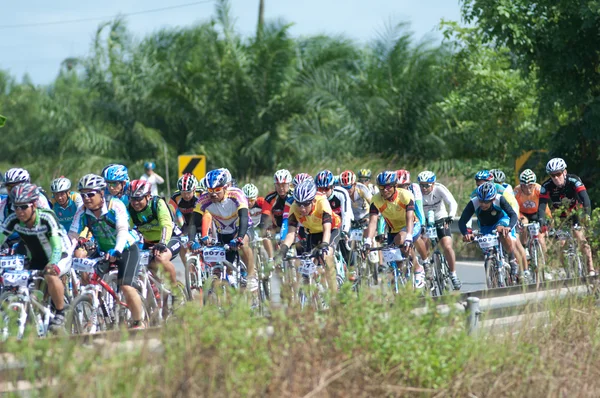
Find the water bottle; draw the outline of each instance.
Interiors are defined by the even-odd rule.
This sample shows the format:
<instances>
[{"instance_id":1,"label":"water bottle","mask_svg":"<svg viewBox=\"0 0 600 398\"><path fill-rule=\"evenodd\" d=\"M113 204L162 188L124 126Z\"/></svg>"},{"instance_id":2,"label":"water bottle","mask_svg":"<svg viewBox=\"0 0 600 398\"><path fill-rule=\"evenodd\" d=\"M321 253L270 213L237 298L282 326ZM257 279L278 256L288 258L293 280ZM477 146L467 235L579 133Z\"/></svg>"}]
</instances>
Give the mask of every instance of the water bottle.
<instances>
[{"instance_id":1,"label":"water bottle","mask_svg":"<svg viewBox=\"0 0 600 398\"><path fill-rule=\"evenodd\" d=\"M429 210L427 216L427 221L429 226L434 225L435 221L434 215L434 211L433 210Z\"/></svg>"},{"instance_id":2,"label":"water bottle","mask_svg":"<svg viewBox=\"0 0 600 398\"><path fill-rule=\"evenodd\" d=\"M40 313L37 313L36 315L37 331L39 337L44 336L45 329L43 320Z\"/></svg>"}]
</instances>

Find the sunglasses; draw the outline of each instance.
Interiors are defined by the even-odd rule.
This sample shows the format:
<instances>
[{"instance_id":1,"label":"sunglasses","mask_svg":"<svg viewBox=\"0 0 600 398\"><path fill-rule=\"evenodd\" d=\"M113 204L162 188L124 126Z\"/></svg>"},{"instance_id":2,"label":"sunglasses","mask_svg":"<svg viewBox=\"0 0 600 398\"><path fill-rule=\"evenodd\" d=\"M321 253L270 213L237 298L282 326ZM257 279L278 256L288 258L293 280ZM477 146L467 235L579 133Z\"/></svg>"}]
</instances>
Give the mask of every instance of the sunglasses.
<instances>
[{"instance_id":1,"label":"sunglasses","mask_svg":"<svg viewBox=\"0 0 600 398\"><path fill-rule=\"evenodd\" d=\"M139 197L130 197L130 200L135 202L139 202L146 198L145 196L141 196Z\"/></svg>"},{"instance_id":2,"label":"sunglasses","mask_svg":"<svg viewBox=\"0 0 600 398\"><path fill-rule=\"evenodd\" d=\"M399 187L405 189L406 189L412 184L399 184Z\"/></svg>"},{"instance_id":3,"label":"sunglasses","mask_svg":"<svg viewBox=\"0 0 600 398\"><path fill-rule=\"evenodd\" d=\"M480 203L485 204L489 204L493 202L493 200L481 200Z\"/></svg>"},{"instance_id":4,"label":"sunglasses","mask_svg":"<svg viewBox=\"0 0 600 398\"><path fill-rule=\"evenodd\" d=\"M31 205L31 203L27 203L29 204L24 204L16 205L15 203L14 208L16 210L24 211L27 210Z\"/></svg>"},{"instance_id":5,"label":"sunglasses","mask_svg":"<svg viewBox=\"0 0 600 398\"><path fill-rule=\"evenodd\" d=\"M304 208L310 207L311 206L313 202L312 201L309 201L305 202L297 202L298 206Z\"/></svg>"},{"instance_id":6,"label":"sunglasses","mask_svg":"<svg viewBox=\"0 0 600 398\"><path fill-rule=\"evenodd\" d=\"M328 187L319 187L316 189L320 192L326 192L332 188Z\"/></svg>"},{"instance_id":7,"label":"sunglasses","mask_svg":"<svg viewBox=\"0 0 600 398\"><path fill-rule=\"evenodd\" d=\"M433 184L420 184L420 187L425 189L429 189L432 185Z\"/></svg>"},{"instance_id":8,"label":"sunglasses","mask_svg":"<svg viewBox=\"0 0 600 398\"><path fill-rule=\"evenodd\" d=\"M563 176L563 172L559 172L557 173L552 173L548 174L551 176L549 177L556 178L557 178L561 176L562 174Z\"/></svg>"},{"instance_id":9,"label":"sunglasses","mask_svg":"<svg viewBox=\"0 0 600 398\"><path fill-rule=\"evenodd\" d=\"M88 192L86 193L80 193L83 199L84 198L90 199L96 196L97 192Z\"/></svg>"},{"instance_id":10,"label":"sunglasses","mask_svg":"<svg viewBox=\"0 0 600 398\"><path fill-rule=\"evenodd\" d=\"M113 181L115 182L108 182L108 185L111 187L116 187L120 186L121 182L117 181Z\"/></svg>"},{"instance_id":11,"label":"sunglasses","mask_svg":"<svg viewBox=\"0 0 600 398\"><path fill-rule=\"evenodd\" d=\"M382 190L391 189L389 188L394 188L394 185L390 185L392 184L388 185L379 185L379 189Z\"/></svg>"},{"instance_id":12,"label":"sunglasses","mask_svg":"<svg viewBox=\"0 0 600 398\"><path fill-rule=\"evenodd\" d=\"M348 185L346 186L342 186L344 189L349 190L354 186L352 185Z\"/></svg>"},{"instance_id":13,"label":"sunglasses","mask_svg":"<svg viewBox=\"0 0 600 398\"><path fill-rule=\"evenodd\" d=\"M219 187L213 188L207 188L207 191L210 193L219 193L221 192L226 188L223 186Z\"/></svg>"}]
</instances>

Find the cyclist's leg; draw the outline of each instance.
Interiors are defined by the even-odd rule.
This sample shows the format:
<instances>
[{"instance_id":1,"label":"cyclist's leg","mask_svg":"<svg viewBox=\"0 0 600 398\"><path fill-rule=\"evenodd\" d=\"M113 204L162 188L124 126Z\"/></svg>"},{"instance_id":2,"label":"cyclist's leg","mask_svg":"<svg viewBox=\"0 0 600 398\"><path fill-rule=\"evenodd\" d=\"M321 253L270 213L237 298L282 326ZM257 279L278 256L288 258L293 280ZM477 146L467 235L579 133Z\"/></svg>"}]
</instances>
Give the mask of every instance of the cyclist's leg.
<instances>
[{"instance_id":1,"label":"cyclist's leg","mask_svg":"<svg viewBox=\"0 0 600 398\"><path fill-rule=\"evenodd\" d=\"M154 261L161 265L164 270L169 276L170 281L174 287L177 283L175 267L171 260L177 257L179 253L182 246L180 240L176 237L172 237L170 241L167 244L167 251L160 253L156 253L155 256Z\"/></svg>"},{"instance_id":2,"label":"cyclist's leg","mask_svg":"<svg viewBox=\"0 0 600 398\"><path fill-rule=\"evenodd\" d=\"M137 245L133 245L124 250L120 258L115 263L118 267L118 276L117 283L123 292L128 307L131 312L133 321L138 322L142 320L142 303L141 298L137 290L134 286L139 270L139 249Z\"/></svg>"},{"instance_id":3,"label":"cyclist's leg","mask_svg":"<svg viewBox=\"0 0 600 398\"><path fill-rule=\"evenodd\" d=\"M49 264L45 267L43 272L44 278L47 284L48 292L51 298L57 313L63 314L62 313L64 309L64 284L60 278L68 272L70 271L72 258L64 252L62 259L56 264Z\"/></svg>"},{"instance_id":4,"label":"cyclist's leg","mask_svg":"<svg viewBox=\"0 0 600 398\"><path fill-rule=\"evenodd\" d=\"M579 229L573 229L572 231L575 238L578 242L582 252L586 258L586 262L588 267L588 271L590 272L594 271L593 261L591 248L585 236L585 232L583 228Z\"/></svg>"},{"instance_id":5,"label":"cyclist's leg","mask_svg":"<svg viewBox=\"0 0 600 398\"><path fill-rule=\"evenodd\" d=\"M325 256L327 280L331 291L337 291L337 278L336 280L337 273L334 255L338 245L340 241L341 231L338 229L332 229L330 239L330 243L327 255ZM321 241L322 239L322 233L321 235Z\"/></svg>"}]
</instances>

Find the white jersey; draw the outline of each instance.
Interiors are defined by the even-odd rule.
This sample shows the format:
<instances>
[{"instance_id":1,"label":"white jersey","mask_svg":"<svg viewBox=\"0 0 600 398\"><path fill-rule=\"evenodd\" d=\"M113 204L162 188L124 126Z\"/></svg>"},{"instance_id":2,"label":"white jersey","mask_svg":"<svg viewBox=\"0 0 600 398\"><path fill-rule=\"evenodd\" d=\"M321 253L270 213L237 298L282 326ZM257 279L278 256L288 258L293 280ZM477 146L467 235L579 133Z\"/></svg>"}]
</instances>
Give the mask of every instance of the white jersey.
<instances>
[{"instance_id":1,"label":"white jersey","mask_svg":"<svg viewBox=\"0 0 600 398\"><path fill-rule=\"evenodd\" d=\"M372 201L372 194L368 187L361 183L357 183L355 187L354 191L352 195L350 195L352 211L354 216L354 220L359 221L366 217L369 213L370 205Z\"/></svg>"},{"instance_id":2,"label":"white jersey","mask_svg":"<svg viewBox=\"0 0 600 398\"><path fill-rule=\"evenodd\" d=\"M146 175L148 174L143 174L140 178L140 180L142 180L146 181L151 184L151 192L152 196L157 196L159 195L158 190L158 185L164 183L164 179L160 176L155 173L154 173L150 176Z\"/></svg>"},{"instance_id":3,"label":"white jersey","mask_svg":"<svg viewBox=\"0 0 600 398\"><path fill-rule=\"evenodd\" d=\"M351 208L351 200L349 195L346 189L339 187L334 187L332 194L328 198L332 211L340 216L342 223L342 231L346 233L350 231L351 226L351 222L354 218L353 212Z\"/></svg>"},{"instance_id":4,"label":"white jersey","mask_svg":"<svg viewBox=\"0 0 600 398\"><path fill-rule=\"evenodd\" d=\"M458 206L455 199L451 193L443 184L436 182L433 187L432 191L427 195L423 194L422 196L425 219L431 209L434 213L434 217L436 221L449 216L455 218ZM449 206L449 210L445 209L447 204Z\"/></svg>"},{"instance_id":5,"label":"white jersey","mask_svg":"<svg viewBox=\"0 0 600 398\"><path fill-rule=\"evenodd\" d=\"M370 191L372 196L373 196L378 193L379 193L379 188L375 185L371 183L369 183L366 185L369 190Z\"/></svg>"}]
</instances>

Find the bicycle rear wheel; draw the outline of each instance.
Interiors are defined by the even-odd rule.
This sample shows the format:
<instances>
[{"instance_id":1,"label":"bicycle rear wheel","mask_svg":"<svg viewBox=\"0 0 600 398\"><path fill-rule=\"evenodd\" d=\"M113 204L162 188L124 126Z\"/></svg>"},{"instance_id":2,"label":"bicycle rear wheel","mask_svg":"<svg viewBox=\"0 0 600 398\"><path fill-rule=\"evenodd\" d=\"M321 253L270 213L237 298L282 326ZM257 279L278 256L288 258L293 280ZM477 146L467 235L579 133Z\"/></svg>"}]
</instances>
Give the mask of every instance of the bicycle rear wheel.
<instances>
[{"instance_id":1,"label":"bicycle rear wheel","mask_svg":"<svg viewBox=\"0 0 600 398\"><path fill-rule=\"evenodd\" d=\"M95 333L112 329L115 325L109 314L105 314L102 307L94 308L93 299L88 293L77 297L72 303L66 319L66 329L68 333L74 334Z\"/></svg>"}]
</instances>

